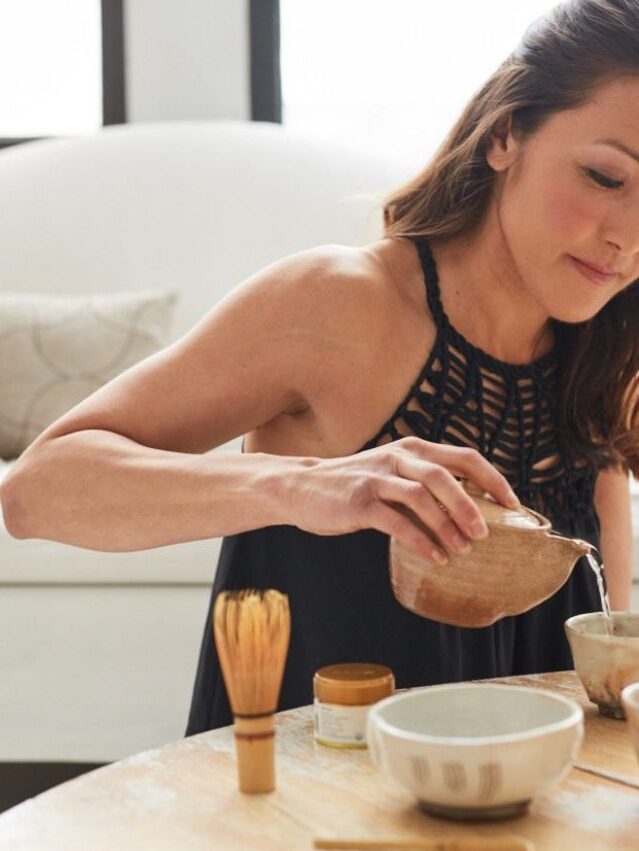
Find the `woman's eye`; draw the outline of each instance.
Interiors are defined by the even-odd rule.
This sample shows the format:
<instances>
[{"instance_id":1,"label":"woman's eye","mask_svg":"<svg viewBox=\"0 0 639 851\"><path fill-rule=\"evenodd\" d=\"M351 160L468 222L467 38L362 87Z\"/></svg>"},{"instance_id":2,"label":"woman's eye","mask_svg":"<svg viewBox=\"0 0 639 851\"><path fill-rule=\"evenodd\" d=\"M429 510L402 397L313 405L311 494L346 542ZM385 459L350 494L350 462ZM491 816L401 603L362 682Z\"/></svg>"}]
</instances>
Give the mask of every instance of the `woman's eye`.
<instances>
[{"instance_id":1,"label":"woman's eye","mask_svg":"<svg viewBox=\"0 0 639 851\"><path fill-rule=\"evenodd\" d=\"M599 185L608 189L616 189L623 186L623 181L615 180L593 169L585 168L584 171Z\"/></svg>"}]
</instances>

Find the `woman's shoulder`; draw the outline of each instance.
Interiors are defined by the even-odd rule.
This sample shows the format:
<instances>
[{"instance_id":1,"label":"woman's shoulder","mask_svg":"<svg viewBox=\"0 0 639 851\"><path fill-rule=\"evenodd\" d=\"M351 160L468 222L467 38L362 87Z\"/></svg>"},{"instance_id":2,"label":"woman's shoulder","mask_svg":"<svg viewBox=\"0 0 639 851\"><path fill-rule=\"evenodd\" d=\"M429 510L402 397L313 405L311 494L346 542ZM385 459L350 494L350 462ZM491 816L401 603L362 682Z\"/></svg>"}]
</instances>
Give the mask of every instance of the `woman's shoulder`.
<instances>
[{"instance_id":1,"label":"woman's shoulder","mask_svg":"<svg viewBox=\"0 0 639 851\"><path fill-rule=\"evenodd\" d=\"M314 453L320 455L348 454L365 443L370 436L392 413L428 357L436 332L426 305L423 278L415 248L394 240L383 239L363 246L325 245L307 249L286 261L286 268L292 261L296 266L286 298L279 301L287 307L285 315L295 340L295 353L301 364L305 404L299 408L295 417L283 416L247 437L247 451Z\"/></svg>"},{"instance_id":2,"label":"woman's shoulder","mask_svg":"<svg viewBox=\"0 0 639 851\"><path fill-rule=\"evenodd\" d=\"M305 256L307 262L314 263L327 273L369 283L397 295L405 294L417 278L423 281L423 275L417 250L412 240L402 237L384 237L360 246L337 244L321 245L298 254L300 258Z\"/></svg>"},{"instance_id":3,"label":"woman's shoulder","mask_svg":"<svg viewBox=\"0 0 639 851\"><path fill-rule=\"evenodd\" d=\"M424 345L434 341L436 328L428 307L423 270L417 249L409 239L385 238L360 246L329 244L309 248L283 259L281 279L285 280L284 290L277 296L281 303L288 305L287 315L295 331L307 339L309 362L355 364L361 367L363 359L376 368L388 361L389 355L395 360L411 362L411 351L423 352ZM281 276L270 274L268 278L271 282Z\"/></svg>"},{"instance_id":4,"label":"woman's shoulder","mask_svg":"<svg viewBox=\"0 0 639 851\"><path fill-rule=\"evenodd\" d=\"M391 317L395 323L402 314L412 319L427 312L424 277L417 252L411 241L404 238L385 237L361 246L334 244L319 245L290 256L286 259L295 270L297 296L313 303L320 301L331 320L348 313L350 322L375 324L377 318L382 329Z\"/></svg>"},{"instance_id":5,"label":"woman's shoulder","mask_svg":"<svg viewBox=\"0 0 639 851\"><path fill-rule=\"evenodd\" d=\"M259 323L286 337L286 345L292 347L298 360L309 364L331 355L348 355L349 350L378 349L390 332L402 333L406 322L414 321L410 287L402 269L401 249L395 246L395 240L384 239L361 246L330 243L313 246L284 256L262 267L235 287L221 307L241 306L245 320L240 333L253 336Z\"/></svg>"}]
</instances>

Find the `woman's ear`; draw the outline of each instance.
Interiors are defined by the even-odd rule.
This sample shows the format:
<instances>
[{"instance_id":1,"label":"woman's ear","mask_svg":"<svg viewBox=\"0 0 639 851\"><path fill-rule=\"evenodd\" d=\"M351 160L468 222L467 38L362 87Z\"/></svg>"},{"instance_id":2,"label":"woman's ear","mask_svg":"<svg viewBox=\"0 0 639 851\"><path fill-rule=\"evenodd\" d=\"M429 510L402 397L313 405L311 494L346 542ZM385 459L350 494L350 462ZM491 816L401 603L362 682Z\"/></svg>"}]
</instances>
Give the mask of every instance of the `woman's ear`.
<instances>
[{"instance_id":1,"label":"woman's ear","mask_svg":"<svg viewBox=\"0 0 639 851\"><path fill-rule=\"evenodd\" d=\"M512 132L512 113L500 120L494 128L489 140L486 153L486 159L489 165L497 172L502 171L511 166L517 157L520 151L520 146Z\"/></svg>"}]
</instances>

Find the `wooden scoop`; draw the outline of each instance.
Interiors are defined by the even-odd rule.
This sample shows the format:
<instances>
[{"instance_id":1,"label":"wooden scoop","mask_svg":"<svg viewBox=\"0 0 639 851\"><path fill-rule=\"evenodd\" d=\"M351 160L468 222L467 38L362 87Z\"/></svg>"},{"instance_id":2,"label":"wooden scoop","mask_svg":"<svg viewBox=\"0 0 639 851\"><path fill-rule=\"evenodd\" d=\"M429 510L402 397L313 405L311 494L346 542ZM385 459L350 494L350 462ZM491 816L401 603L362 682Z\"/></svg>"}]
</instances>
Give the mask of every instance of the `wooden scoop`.
<instances>
[{"instance_id":1,"label":"wooden scoop","mask_svg":"<svg viewBox=\"0 0 639 851\"><path fill-rule=\"evenodd\" d=\"M447 839L358 839L324 839L318 838L314 840L314 847L320 849L381 849L399 848L412 849L420 849L424 851L534 851L535 847L534 843L521 837L514 836L498 837L486 837Z\"/></svg>"}]
</instances>

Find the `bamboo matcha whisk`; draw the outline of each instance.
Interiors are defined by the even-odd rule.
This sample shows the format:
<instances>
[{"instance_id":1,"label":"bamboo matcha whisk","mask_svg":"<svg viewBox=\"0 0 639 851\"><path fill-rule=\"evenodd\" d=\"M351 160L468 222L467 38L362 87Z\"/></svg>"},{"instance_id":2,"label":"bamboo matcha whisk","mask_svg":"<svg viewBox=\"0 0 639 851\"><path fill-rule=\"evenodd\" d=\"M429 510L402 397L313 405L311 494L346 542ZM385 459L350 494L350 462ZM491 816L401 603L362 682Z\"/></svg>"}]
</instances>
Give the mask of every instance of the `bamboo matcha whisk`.
<instances>
[{"instance_id":1,"label":"bamboo matcha whisk","mask_svg":"<svg viewBox=\"0 0 639 851\"><path fill-rule=\"evenodd\" d=\"M215 641L234 719L235 739L240 791L252 793L273 791L275 787L274 752L274 714L277 708L290 634L290 612L287 596L275 590L244 589L240 591L222 592L216 598L213 615L213 626Z\"/></svg>"}]
</instances>

